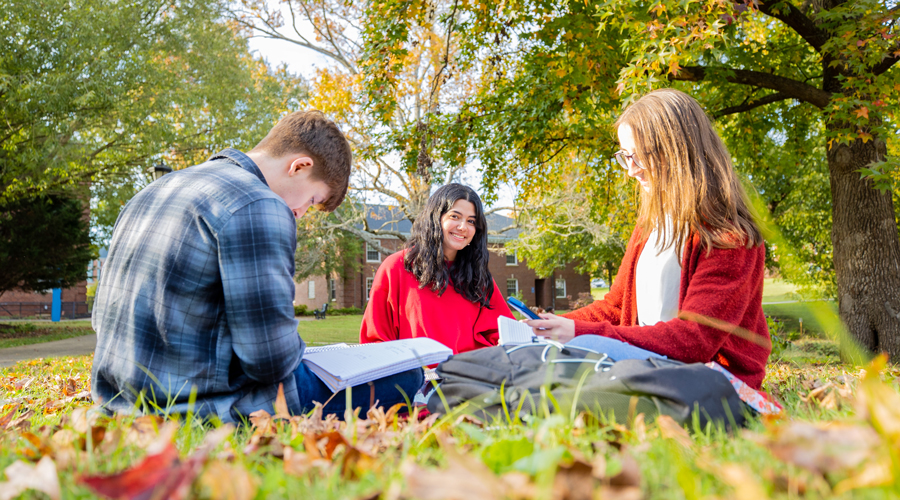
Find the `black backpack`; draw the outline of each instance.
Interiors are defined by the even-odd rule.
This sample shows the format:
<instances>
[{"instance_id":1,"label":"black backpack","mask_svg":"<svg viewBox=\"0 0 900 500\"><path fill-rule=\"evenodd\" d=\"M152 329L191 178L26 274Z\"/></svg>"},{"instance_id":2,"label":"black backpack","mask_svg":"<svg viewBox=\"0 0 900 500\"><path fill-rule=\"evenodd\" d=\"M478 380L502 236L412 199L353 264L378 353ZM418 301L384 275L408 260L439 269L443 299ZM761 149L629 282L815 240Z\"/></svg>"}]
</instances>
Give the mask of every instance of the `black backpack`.
<instances>
[{"instance_id":1,"label":"black backpack","mask_svg":"<svg viewBox=\"0 0 900 500\"><path fill-rule=\"evenodd\" d=\"M565 413L585 410L626 425L638 414L643 413L648 423L660 415L668 415L681 425L697 419L702 427L708 422L722 423L728 428L745 425L745 406L726 377L700 363L688 364L668 359L624 360L615 362L603 354L580 348L555 344L536 343L516 346L498 346L457 354L439 365L436 370L441 380L438 390L432 391L427 402L428 410L433 413L446 413L468 402L464 410L488 419L497 418L507 414L512 418L526 419L543 411Z\"/></svg>"}]
</instances>

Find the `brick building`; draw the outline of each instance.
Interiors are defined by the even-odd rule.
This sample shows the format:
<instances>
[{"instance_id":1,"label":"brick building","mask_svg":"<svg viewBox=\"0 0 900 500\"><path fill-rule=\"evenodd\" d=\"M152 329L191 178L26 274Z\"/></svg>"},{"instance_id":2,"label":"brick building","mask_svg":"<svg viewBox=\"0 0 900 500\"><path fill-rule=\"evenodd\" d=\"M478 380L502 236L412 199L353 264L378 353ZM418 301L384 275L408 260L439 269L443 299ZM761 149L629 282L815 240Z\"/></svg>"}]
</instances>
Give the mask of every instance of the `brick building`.
<instances>
[{"instance_id":1,"label":"brick building","mask_svg":"<svg viewBox=\"0 0 900 500\"><path fill-rule=\"evenodd\" d=\"M583 292L590 293L590 279L588 275L576 272L572 262L547 277L540 277L513 253L507 254L503 252L504 245L518 236L519 230L510 228L515 221L500 214L487 215L489 231L502 231L501 235L489 235L488 240L490 253L489 270L505 298L520 292L526 305L558 310L568 310L570 301ZM385 257L366 243L360 259L361 271L350 274L347 278L318 276L308 278L296 284L295 304L306 305L311 309L319 308L327 302L333 308L359 307L365 309L376 271ZM412 223L407 219L399 220L388 206L374 205L367 208L368 227L399 232L404 235L409 235ZM397 236L385 236L380 238L380 244L387 249L399 250L404 244Z\"/></svg>"}]
</instances>

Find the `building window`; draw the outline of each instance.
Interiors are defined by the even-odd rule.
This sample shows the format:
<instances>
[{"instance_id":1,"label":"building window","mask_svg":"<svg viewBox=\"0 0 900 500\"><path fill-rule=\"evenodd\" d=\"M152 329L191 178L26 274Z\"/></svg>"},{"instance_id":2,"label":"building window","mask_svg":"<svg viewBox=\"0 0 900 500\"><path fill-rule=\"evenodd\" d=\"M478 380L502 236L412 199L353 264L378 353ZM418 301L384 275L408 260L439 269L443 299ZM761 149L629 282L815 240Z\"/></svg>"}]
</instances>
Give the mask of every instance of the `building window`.
<instances>
[{"instance_id":1,"label":"building window","mask_svg":"<svg viewBox=\"0 0 900 500\"><path fill-rule=\"evenodd\" d=\"M334 279L330 279L329 282L329 297L331 301L336 301L336 280Z\"/></svg>"},{"instance_id":2,"label":"building window","mask_svg":"<svg viewBox=\"0 0 900 500\"><path fill-rule=\"evenodd\" d=\"M555 279L556 291L556 298L566 298L567 294L566 293L566 283L565 279Z\"/></svg>"},{"instance_id":3,"label":"building window","mask_svg":"<svg viewBox=\"0 0 900 500\"><path fill-rule=\"evenodd\" d=\"M366 262L381 262L381 255L379 251L370 247L368 243L366 243Z\"/></svg>"},{"instance_id":4,"label":"building window","mask_svg":"<svg viewBox=\"0 0 900 500\"><path fill-rule=\"evenodd\" d=\"M308 299L315 299L315 285L314 281L310 280L308 282Z\"/></svg>"},{"instance_id":5,"label":"building window","mask_svg":"<svg viewBox=\"0 0 900 500\"><path fill-rule=\"evenodd\" d=\"M514 250L514 252L506 254L506 265L510 266L514 266L518 265L517 251L516 253Z\"/></svg>"},{"instance_id":6,"label":"building window","mask_svg":"<svg viewBox=\"0 0 900 500\"><path fill-rule=\"evenodd\" d=\"M517 295L518 291L518 280L514 278L510 278L512 279L507 279L507 295L508 297Z\"/></svg>"},{"instance_id":7,"label":"building window","mask_svg":"<svg viewBox=\"0 0 900 500\"><path fill-rule=\"evenodd\" d=\"M371 297L371 291L374 283L374 279L373 277L369 277L367 278L366 279L366 297L369 298Z\"/></svg>"}]
</instances>

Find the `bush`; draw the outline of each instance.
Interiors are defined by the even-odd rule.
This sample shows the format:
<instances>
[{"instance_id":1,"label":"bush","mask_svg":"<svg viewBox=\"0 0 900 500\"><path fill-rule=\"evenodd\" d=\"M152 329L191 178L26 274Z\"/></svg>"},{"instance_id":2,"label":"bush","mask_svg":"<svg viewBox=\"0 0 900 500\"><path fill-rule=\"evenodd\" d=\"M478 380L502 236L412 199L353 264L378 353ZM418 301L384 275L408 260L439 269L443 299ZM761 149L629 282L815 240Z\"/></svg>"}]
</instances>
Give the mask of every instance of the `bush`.
<instances>
[{"instance_id":1,"label":"bush","mask_svg":"<svg viewBox=\"0 0 900 500\"><path fill-rule=\"evenodd\" d=\"M328 309L327 314L336 315L360 315L364 312L362 309L355 307L349 307L345 308Z\"/></svg>"},{"instance_id":2,"label":"bush","mask_svg":"<svg viewBox=\"0 0 900 500\"><path fill-rule=\"evenodd\" d=\"M294 305L294 310L295 316L304 316L310 314L308 310L308 306L306 305L300 304L302 305Z\"/></svg>"}]
</instances>

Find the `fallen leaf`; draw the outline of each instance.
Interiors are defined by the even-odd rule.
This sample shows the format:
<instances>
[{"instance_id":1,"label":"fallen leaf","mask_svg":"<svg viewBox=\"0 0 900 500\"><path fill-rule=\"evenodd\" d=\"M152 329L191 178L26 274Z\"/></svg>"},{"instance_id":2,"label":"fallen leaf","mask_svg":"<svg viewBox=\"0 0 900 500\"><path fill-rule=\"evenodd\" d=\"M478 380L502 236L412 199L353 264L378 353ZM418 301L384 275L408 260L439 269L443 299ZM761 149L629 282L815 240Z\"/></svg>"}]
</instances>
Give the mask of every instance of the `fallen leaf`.
<instances>
[{"instance_id":1,"label":"fallen leaf","mask_svg":"<svg viewBox=\"0 0 900 500\"><path fill-rule=\"evenodd\" d=\"M51 455L53 451L49 443L45 442L45 440L31 432L22 432L19 437L26 442L25 444L17 450L17 453L24 456L29 459L36 461L46 455Z\"/></svg>"},{"instance_id":2,"label":"fallen leaf","mask_svg":"<svg viewBox=\"0 0 900 500\"><path fill-rule=\"evenodd\" d=\"M719 465L708 465L703 467L734 489L734 500L763 500L769 498L761 484L747 468L736 464L723 464Z\"/></svg>"},{"instance_id":3,"label":"fallen leaf","mask_svg":"<svg viewBox=\"0 0 900 500\"><path fill-rule=\"evenodd\" d=\"M7 467L4 471L9 481L0 483L0 500L9 500L17 497L25 491L30 489L43 492L53 500L59 500L61 496L59 481L55 463L49 456L43 456L35 466L19 460Z\"/></svg>"},{"instance_id":4,"label":"fallen leaf","mask_svg":"<svg viewBox=\"0 0 900 500\"><path fill-rule=\"evenodd\" d=\"M307 475L313 469L325 470L331 466L331 462L320 458L316 459L311 458L307 453L297 451L290 447L285 447L284 452L284 467L285 473L300 477Z\"/></svg>"},{"instance_id":5,"label":"fallen leaf","mask_svg":"<svg viewBox=\"0 0 900 500\"><path fill-rule=\"evenodd\" d=\"M767 436L746 432L746 437L766 447L779 459L822 474L839 471L845 471L857 466L873 454L880 441L879 437L871 428L858 425L831 423L812 423L800 421L774 427Z\"/></svg>"},{"instance_id":6,"label":"fallen leaf","mask_svg":"<svg viewBox=\"0 0 900 500\"><path fill-rule=\"evenodd\" d=\"M124 439L126 444L132 445L145 449L155 441L160 433L165 421L162 417L155 415L147 415L135 418L126 432Z\"/></svg>"},{"instance_id":7,"label":"fallen leaf","mask_svg":"<svg viewBox=\"0 0 900 500\"><path fill-rule=\"evenodd\" d=\"M73 396L78 393L78 386L76 380L69 378L61 383L61 392L64 396L69 397Z\"/></svg>"},{"instance_id":8,"label":"fallen leaf","mask_svg":"<svg viewBox=\"0 0 900 500\"><path fill-rule=\"evenodd\" d=\"M96 493L111 498L141 499L150 498L164 498L170 500L177 500L188 496L192 484L202 469L210 452L229 435L233 432L234 427L230 425L223 426L208 433L203 443L188 459L181 461L172 441L176 428L173 423L163 427L158 439L147 447L148 455L137 465L116 474L80 477L77 483L86 485Z\"/></svg>"},{"instance_id":9,"label":"fallen leaf","mask_svg":"<svg viewBox=\"0 0 900 500\"><path fill-rule=\"evenodd\" d=\"M875 487L886 486L894 484L894 477L890 461L886 456L883 460L870 462L859 471L847 478L837 483L834 488L834 494L840 495L853 489L868 487Z\"/></svg>"},{"instance_id":10,"label":"fallen leaf","mask_svg":"<svg viewBox=\"0 0 900 500\"><path fill-rule=\"evenodd\" d=\"M199 490L204 493L203 498L208 498L212 500L249 500L255 497L257 489L257 480L243 466L231 464L216 460L207 464L197 481Z\"/></svg>"},{"instance_id":11,"label":"fallen leaf","mask_svg":"<svg viewBox=\"0 0 900 500\"><path fill-rule=\"evenodd\" d=\"M374 458L350 444L340 432L333 431L318 435L306 435L303 443L309 457L313 461L321 459L333 461L338 447L343 447L343 454L340 465L342 474L346 477L357 477L361 471L371 469L375 463Z\"/></svg>"},{"instance_id":12,"label":"fallen leaf","mask_svg":"<svg viewBox=\"0 0 900 500\"><path fill-rule=\"evenodd\" d=\"M485 465L469 456L459 454L452 446L447 445L443 446L448 467L440 470L425 469L408 460L400 467L405 480L402 497L407 498L415 498L421 500L490 500L503 498L507 489L506 483L499 480Z\"/></svg>"},{"instance_id":13,"label":"fallen leaf","mask_svg":"<svg viewBox=\"0 0 900 500\"><path fill-rule=\"evenodd\" d=\"M593 474L593 468L591 465L579 460L575 460L571 465L560 465L555 476L552 495L554 500L591 500L593 495L596 480Z\"/></svg>"},{"instance_id":14,"label":"fallen leaf","mask_svg":"<svg viewBox=\"0 0 900 500\"><path fill-rule=\"evenodd\" d=\"M279 384L279 386L275 402L274 404L275 414L273 418L277 418L290 419L290 412L289 412L284 393L283 384Z\"/></svg>"},{"instance_id":15,"label":"fallen leaf","mask_svg":"<svg viewBox=\"0 0 900 500\"><path fill-rule=\"evenodd\" d=\"M693 443L691 438L686 429L677 423L674 419L667 415L661 415L655 420L659 428L661 437L665 439L671 439L686 449L690 449Z\"/></svg>"},{"instance_id":16,"label":"fallen leaf","mask_svg":"<svg viewBox=\"0 0 900 500\"><path fill-rule=\"evenodd\" d=\"M13 419L15 415L21 406L21 405L17 404L12 407L12 409L5 415L0 416L0 430L6 429L6 428Z\"/></svg>"},{"instance_id":17,"label":"fallen leaf","mask_svg":"<svg viewBox=\"0 0 900 500\"><path fill-rule=\"evenodd\" d=\"M857 405L857 413L863 418L869 421L878 433L886 437L894 447L900 446L900 393L881 381L880 374L886 363L886 357L882 354L873 361L860 381Z\"/></svg>"}]
</instances>

